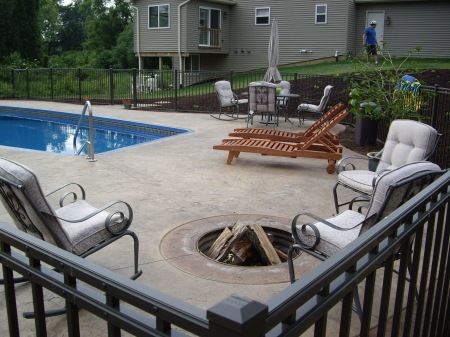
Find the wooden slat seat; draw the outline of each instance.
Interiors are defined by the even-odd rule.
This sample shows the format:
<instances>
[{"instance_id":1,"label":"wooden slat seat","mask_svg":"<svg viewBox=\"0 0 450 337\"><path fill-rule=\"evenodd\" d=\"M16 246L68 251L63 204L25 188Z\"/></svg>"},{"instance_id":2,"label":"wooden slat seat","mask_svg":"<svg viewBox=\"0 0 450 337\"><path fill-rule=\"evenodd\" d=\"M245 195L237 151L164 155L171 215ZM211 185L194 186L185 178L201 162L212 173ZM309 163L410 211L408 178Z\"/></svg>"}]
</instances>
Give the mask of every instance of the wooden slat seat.
<instances>
[{"instance_id":1,"label":"wooden slat seat","mask_svg":"<svg viewBox=\"0 0 450 337\"><path fill-rule=\"evenodd\" d=\"M348 114L348 108L339 115L331 119L329 123L324 124L314 133L303 142L294 144L293 143L256 139L224 139L220 145L216 145L212 148L219 150L223 150L230 151L227 160L227 164L231 164L232 160L238 157L241 152L256 153L263 155L287 157L294 158L301 157L321 159L328 159L327 173L335 173L335 167L336 161L342 159L342 147L331 142L328 138L324 136L336 123L339 118L345 118Z\"/></svg>"},{"instance_id":2,"label":"wooden slat seat","mask_svg":"<svg viewBox=\"0 0 450 337\"><path fill-rule=\"evenodd\" d=\"M259 128L238 128L228 135L231 137L238 137L248 139L264 139L276 141L299 143L303 142L325 124L330 122L333 118L343 112L345 105L341 102L336 105L326 113L306 130L305 132L294 132L279 130ZM339 140L337 136L328 132L323 135L336 145L339 144ZM335 124L339 123L345 116L338 120L334 120Z\"/></svg>"}]
</instances>

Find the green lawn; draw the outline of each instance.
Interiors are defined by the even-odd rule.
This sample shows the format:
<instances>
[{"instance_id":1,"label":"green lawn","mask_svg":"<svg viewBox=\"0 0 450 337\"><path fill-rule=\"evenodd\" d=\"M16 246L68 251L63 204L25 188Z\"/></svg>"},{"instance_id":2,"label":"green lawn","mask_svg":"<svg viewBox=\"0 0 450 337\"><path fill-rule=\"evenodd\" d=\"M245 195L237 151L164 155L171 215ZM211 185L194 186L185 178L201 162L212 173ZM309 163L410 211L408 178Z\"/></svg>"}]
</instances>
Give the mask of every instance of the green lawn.
<instances>
[{"instance_id":1,"label":"green lawn","mask_svg":"<svg viewBox=\"0 0 450 337\"><path fill-rule=\"evenodd\" d=\"M317 64L309 65L294 66L290 67L280 67L279 70L282 73L296 73L303 74L326 75L336 75L349 73L353 71L353 65L351 61L343 60L338 62L334 61ZM416 64L418 68L427 69L450 69L450 58L440 59L428 59L412 58L407 62ZM398 64L404 59L400 58L396 60L395 59L394 64ZM380 57L380 64L382 59Z\"/></svg>"}]
</instances>

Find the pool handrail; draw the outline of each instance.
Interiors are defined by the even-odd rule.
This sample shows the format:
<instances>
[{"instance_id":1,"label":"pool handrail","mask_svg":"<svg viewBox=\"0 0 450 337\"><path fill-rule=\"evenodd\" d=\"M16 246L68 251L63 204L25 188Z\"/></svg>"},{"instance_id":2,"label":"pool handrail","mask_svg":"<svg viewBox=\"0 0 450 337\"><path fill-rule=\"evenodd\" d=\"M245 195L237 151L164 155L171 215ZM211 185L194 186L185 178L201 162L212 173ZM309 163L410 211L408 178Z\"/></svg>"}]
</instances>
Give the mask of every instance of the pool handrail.
<instances>
[{"instance_id":1,"label":"pool handrail","mask_svg":"<svg viewBox=\"0 0 450 337\"><path fill-rule=\"evenodd\" d=\"M73 140L73 144L74 154L79 155L86 145L88 143L88 154L87 159L92 162L96 161L94 151L94 139L93 122L92 107L90 101L85 101L84 107L77 126L74 136ZM86 110L89 110L89 140L84 142L79 150L77 150L76 140L80 129L82 119L86 113Z\"/></svg>"}]
</instances>

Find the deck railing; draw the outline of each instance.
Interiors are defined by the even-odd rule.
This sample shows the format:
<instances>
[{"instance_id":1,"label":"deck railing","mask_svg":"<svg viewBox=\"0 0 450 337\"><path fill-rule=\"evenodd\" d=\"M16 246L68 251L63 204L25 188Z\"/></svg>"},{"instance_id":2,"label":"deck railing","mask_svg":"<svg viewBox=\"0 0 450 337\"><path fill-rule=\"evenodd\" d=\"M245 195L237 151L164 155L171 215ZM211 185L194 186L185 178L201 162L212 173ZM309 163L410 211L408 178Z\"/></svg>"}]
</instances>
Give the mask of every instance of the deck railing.
<instances>
[{"instance_id":1,"label":"deck railing","mask_svg":"<svg viewBox=\"0 0 450 337\"><path fill-rule=\"evenodd\" d=\"M48 289L65 300L67 311L67 332L60 333L75 336L92 334L88 326L80 325L79 310L85 310L107 324L109 336L119 336L122 330L136 336L188 336L192 335L218 337L299 336L308 331L308 335L321 336L369 336L370 327L377 326L379 336L450 336L450 270L447 266L450 259L450 171L339 252L265 303L254 301L239 295L233 295L207 310L200 309L112 272L4 224L0 224L0 260L3 272L5 304L0 307L3 317L7 314L9 336L20 336L19 313L24 309L18 301L13 280L13 273L28 277L33 296L36 336L47 336L47 330L45 317L43 288ZM361 321L352 309L353 290L357 288L363 301L363 317Z\"/></svg>"}]
</instances>

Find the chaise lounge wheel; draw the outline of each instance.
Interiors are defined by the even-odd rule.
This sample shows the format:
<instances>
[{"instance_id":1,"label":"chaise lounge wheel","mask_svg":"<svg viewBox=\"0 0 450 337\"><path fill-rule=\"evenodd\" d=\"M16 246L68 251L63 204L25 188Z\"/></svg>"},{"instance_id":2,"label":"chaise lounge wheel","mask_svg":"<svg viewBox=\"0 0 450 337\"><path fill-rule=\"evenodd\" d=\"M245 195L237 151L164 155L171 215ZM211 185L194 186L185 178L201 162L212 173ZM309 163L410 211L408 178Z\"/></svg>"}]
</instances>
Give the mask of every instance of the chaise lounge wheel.
<instances>
[{"instance_id":1,"label":"chaise lounge wheel","mask_svg":"<svg viewBox=\"0 0 450 337\"><path fill-rule=\"evenodd\" d=\"M335 173L336 169L334 163L333 165L329 164L331 165L328 165L326 169L327 173L331 174Z\"/></svg>"}]
</instances>

